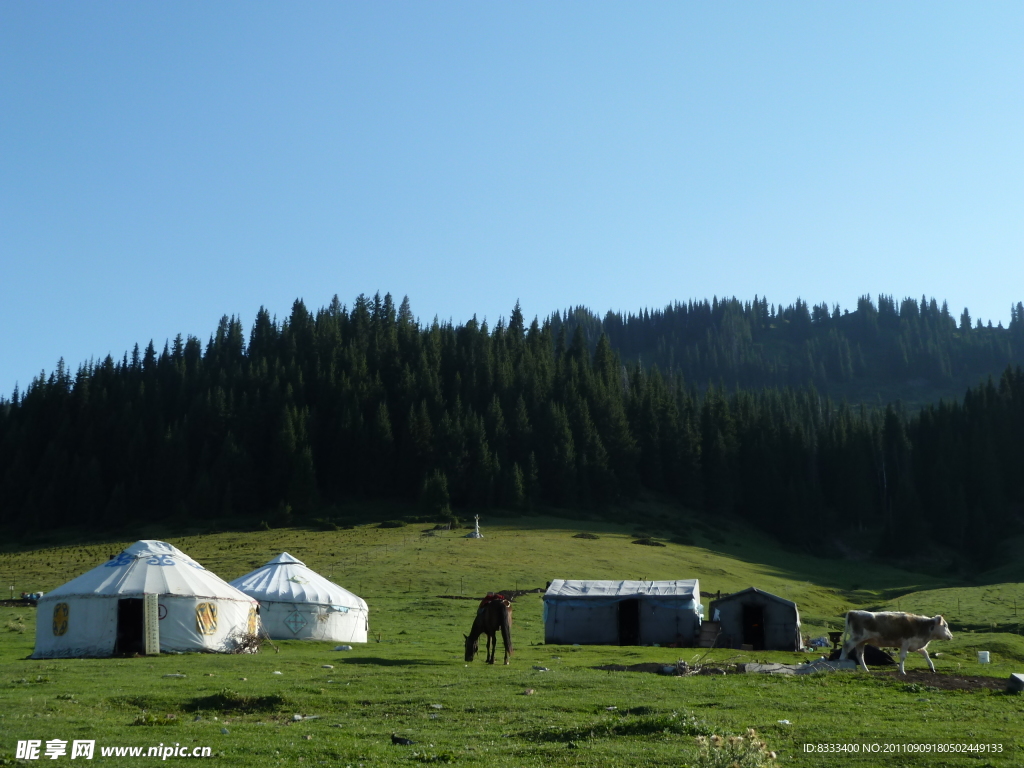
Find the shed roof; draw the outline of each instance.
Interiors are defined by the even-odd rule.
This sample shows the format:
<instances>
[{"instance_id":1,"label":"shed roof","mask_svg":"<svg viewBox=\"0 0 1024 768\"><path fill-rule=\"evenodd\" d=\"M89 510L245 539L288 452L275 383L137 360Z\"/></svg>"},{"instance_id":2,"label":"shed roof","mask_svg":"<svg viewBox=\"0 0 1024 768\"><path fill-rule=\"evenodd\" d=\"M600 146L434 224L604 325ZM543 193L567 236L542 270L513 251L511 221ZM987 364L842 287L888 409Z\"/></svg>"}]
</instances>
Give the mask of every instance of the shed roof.
<instances>
[{"instance_id":1,"label":"shed roof","mask_svg":"<svg viewBox=\"0 0 1024 768\"><path fill-rule=\"evenodd\" d=\"M780 603L796 608L797 606L795 602L786 599L779 596L753 587L750 587L738 592L722 596L722 597L712 601L712 605L731 600L750 593L755 593L771 599Z\"/></svg>"},{"instance_id":2,"label":"shed roof","mask_svg":"<svg viewBox=\"0 0 1024 768\"><path fill-rule=\"evenodd\" d=\"M654 596L675 596L695 599L699 598L699 581L695 579L665 581L609 580L569 580L557 579L552 581L545 594L545 598L619 597L643 595Z\"/></svg>"}]
</instances>

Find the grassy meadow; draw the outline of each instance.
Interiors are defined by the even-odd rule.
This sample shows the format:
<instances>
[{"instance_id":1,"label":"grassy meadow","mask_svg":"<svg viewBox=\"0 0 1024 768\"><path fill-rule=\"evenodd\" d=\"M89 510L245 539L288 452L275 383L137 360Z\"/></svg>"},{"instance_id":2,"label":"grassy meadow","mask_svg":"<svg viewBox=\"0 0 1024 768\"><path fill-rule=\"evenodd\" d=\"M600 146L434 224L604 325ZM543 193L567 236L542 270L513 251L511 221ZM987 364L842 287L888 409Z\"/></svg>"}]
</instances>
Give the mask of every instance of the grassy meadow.
<instances>
[{"instance_id":1,"label":"grassy meadow","mask_svg":"<svg viewBox=\"0 0 1024 768\"><path fill-rule=\"evenodd\" d=\"M412 766L420 763L470 766L697 766L696 735L757 730L784 765L1013 766L1024 764L1024 698L990 689L948 690L881 672L792 677L757 675L668 676L594 669L607 664L672 663L707 653L696 649L544 646L540 593L522 595L514 605L515 656L509 667L463 662L462 637L472 622L476 603L457 597L478 597L489 591L543 588L551 578L699 578L703 592L728 592L754 585L798 602L807 635L842 627L842 613L853 606L945 613L957 638L931 646L940 674L1004 678L1024 670L1024 639L1011 609L1017 583L957 587L934 577L874 565L785 553L764 538L696 529L688 542L656 547L633 545L635 528L538 517L483 521L484 540L464 539L464 531L427 532L428 525L323 531L295 529L168 536L156 529L143 535L169 541L229 581L285 550L360 595L370 604L371 641L348 652L333 651L333 644L286 641L255 656L165 655L155 658L28 660L34 644L35 611L0 607L0 765L14 764L17 739L96 739L98 746L207 745L224 765ZM0 580L20 591L48 590L96 565L131 542L121 541L0 552ZM804 752L804 743L902 742L1001 742L1002 756L826 755ZM810 655L774 652L742 653L725 649L708 652L704 662L755 660L796 662ZM137 765L147 759L104 757L94 758L108 765ZM913 653L907 671L928 670L923 658ZM391 744L392 732L417 742L409 747ZM993 664L977 664L976 650L990 650ZM594 533L598 539L572 538L577 531Z\"/></svg>"}]
</instances>

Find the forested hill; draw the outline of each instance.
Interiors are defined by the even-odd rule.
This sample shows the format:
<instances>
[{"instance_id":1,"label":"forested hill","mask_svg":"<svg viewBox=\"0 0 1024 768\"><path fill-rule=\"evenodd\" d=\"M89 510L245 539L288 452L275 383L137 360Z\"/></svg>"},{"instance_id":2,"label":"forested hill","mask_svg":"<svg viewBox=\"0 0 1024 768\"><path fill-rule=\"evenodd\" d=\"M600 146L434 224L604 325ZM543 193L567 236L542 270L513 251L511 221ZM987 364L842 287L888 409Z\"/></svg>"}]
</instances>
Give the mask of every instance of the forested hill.
<instances>
[{"instance_id":1,"label":"forested hill","mask_svg":"<svg viewBox=\"0 0 1024 768\"><path fill-rule=\"evenodd\" d=\"M839 405L809 389L696 390L648 365L623 365L605 335L591 349L580 326L571 336L547 323L526 325L517 305L508 322L419 325L408 306L378 295L345 308L338 300L312 314L297 300L288 319L278 324L262 309L247 335L239 320L225 317L206 345L191 337L70 370L63 365L0 404L0 525L8 532L79 526L100 529L162 518L182 524L232 516L282 525L301 518L337 518L349 502L370 499L418 500L432 516L490 508L521 510L544 505L601 513L617 502L647 491L713 515L731 513L764 530L811 542L843 525L878 531L879 552L898 547L909 531L991 564L994 550L1019 523L1024 495L1024 375L1018 367L968 393L962 402L938 404L910 417L897 408L866 410Z\"/></svg>"},{"instance_id":2,"label":"forested hill","mask_svg":"<svg viewBox=\"0 0 1024 768\"><path fill-rule=\"evenodd\" d=\"M675 372L699 386L722 383L728 387L802 387L812 383L819 391L850 402L885 403L899 400L914 406L944 398L962 398L965 388L1000 372L1009 364L1024 364L1024 304L1012 306L1010 328L984 326L979 318L974 324L966 308L954 318L944 301L941 306L935 300L906 298L897 304L893 297L881 295L876 302L862 296L853 312L822 304L811 307L800 299L788 307L770 305L764 297L745 302L735 299L675 303L660 310L626 314L608 312L603 319L583 307L549 316L555 335L564 324L568 337L580 325L592 349L602 332L625 361L659 366L663 372Z\"/></svg>"}]
</instances>

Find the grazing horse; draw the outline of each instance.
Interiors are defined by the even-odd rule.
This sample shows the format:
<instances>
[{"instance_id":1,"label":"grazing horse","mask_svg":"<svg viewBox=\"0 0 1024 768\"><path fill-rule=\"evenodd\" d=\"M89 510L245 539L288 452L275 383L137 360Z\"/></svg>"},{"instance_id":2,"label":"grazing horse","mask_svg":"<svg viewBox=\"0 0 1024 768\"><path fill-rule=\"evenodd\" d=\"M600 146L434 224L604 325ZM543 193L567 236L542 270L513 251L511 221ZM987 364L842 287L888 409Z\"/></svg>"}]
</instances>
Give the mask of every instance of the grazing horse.
<instances>
[{"instance_id":1,"label":"grazing horse","mask_svg":"<svg viewBox=\"0 0 1024 768\"><path fill-rule=\"evenodd\" d=\"M496 634L500 629L505 649L504 664L508 665L513 652L513 648L510 630L512 619L511 603L501 595L491 595L484 598L479 607L476 617L469 635L465 636L465 660L470 663L478 651L478 639L481 634L487 634L487 663L494 664L497 643Z\"/></svg>"}]
</instances>

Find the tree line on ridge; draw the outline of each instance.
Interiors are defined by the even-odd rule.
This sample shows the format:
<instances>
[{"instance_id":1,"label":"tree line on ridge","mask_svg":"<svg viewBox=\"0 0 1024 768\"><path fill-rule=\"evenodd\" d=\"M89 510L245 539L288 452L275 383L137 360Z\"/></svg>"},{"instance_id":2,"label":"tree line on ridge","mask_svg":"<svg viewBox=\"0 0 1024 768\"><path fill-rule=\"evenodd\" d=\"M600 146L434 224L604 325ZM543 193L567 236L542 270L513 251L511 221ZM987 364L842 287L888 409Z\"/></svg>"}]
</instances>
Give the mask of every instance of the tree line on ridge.
<instances>
[{"instance_id":1,"label":"tree line on ridge","mask_svg":"<svg viewBox=\"0 0 1024 768\"><path fill-rule=\"evenodd\" d=\"M345 306L337 299L312 314L300 300L280 323L261 308L247 336L239 319L225 317L205 345L193 336L80 366L72 373L63 363L0 403L0 526L33 531L69 526L114 527L154 518L186 522L233 516L275 522L336 515L343 505L366 499L418 500L431 510L571 508L599 514L642 492L653 492L690 510L729 514L767 532L814 544L824 519L880 532L879 553L893 553L911 532L983 561L1020 524L1024 493L1024 373L1016 366L968 391L962 400L937 403L909 415L896 404L877 410L835 402L814 389L814 375L793 386L694 387L683 366L646 354L633 363L619 349L658 348L657 324L678 323L680 309L594 325L582 311L526 324L518 303L507 321L421 324L408 303L377 294ZM742 338L733 349L756 349L761 317L780 319L760 299L746 306L734 301L686 307L686 314L707 314L720 331L705 334L702 349L727 348L726 325ZM888 310L810 319L807 342L849 329L866 360L880 354L869 335L886 328ZM978 351L945 352L948 361L1002 354L1004 366L1021 346L1024 311L1017 306L1009 329L970 329L972 334L998 330L1005 336L977 337ZM941 327L930 309L917 313L919 328Z\"/></svg>"}]
</instances>

